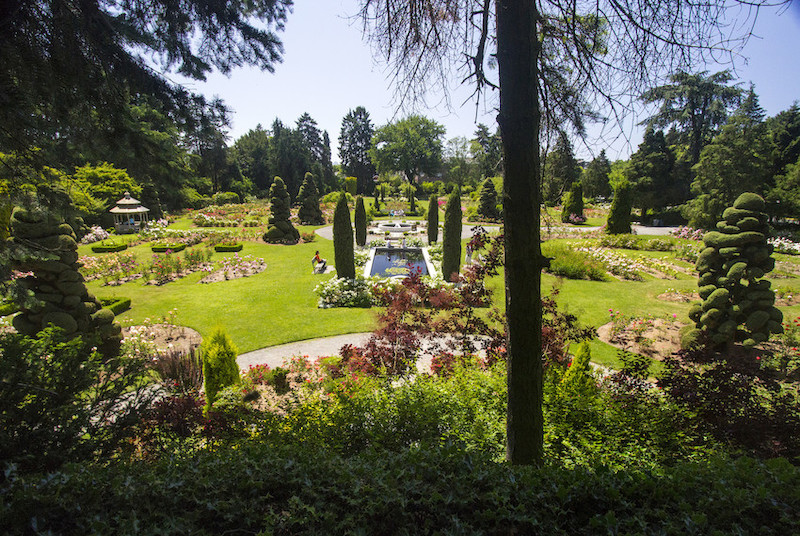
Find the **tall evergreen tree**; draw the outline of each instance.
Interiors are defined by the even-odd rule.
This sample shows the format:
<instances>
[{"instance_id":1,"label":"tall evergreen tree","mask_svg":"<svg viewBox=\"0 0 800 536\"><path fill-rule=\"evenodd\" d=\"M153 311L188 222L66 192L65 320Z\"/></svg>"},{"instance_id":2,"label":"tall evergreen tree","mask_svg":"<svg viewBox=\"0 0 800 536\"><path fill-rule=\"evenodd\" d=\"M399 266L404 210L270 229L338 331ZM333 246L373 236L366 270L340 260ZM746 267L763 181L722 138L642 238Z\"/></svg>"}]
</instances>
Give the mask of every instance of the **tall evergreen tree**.
<instances>
[{"instance_id":1,"label":"tall evergreen tree","mask_svg":"<svg viewBox=\"0 0 800 536\"><path fill-rule=\"evenodd\" d=\"M269 167L269 157L270 137L268 132L259 124L235 141L230 151L231 158L238 166L242 174L253 182L257 192L266 193L271 183L271 179L274 175Z\"/></svg>"},{"instance_id":2,"label":"tall evergreen tree","mask_svg":"<svg viewBox=\"0 0 800 536\"><path fill-rule=\"evenodd\" d=\"M675 158L671 150L667 145L662 131L656 131L651 127L647 127L644 138L637 151L630 157L630 165L626 168L627 176L634 193L633 202L635 207L642 209L642 224L649 209L661 209L670 204L676 203L678 198L677 188L672 184L673 170Z\"/></svg>"},{"instance_id":3,"label":"tall evergreen tree","mask_svg":"<svg viewBox=\"0 0 800 536\"><path fill-rule=\"evenodd\" d=\"M353 230L351 225L350 214L346 194L342 192L335 208L333 219L333 231L334 253L335 266L337 271L337 277L351 279L355 278L354 248L353 243Z\"/></svg>"},{"instance_id":4,"label":"tall evergreen tree","mask_svg":"<svg viewBox=\"0 0 800 536\"><path fill-rule=\"evenodd\" d=\"M438 242L439 222L439 215L438 198L432 194L429 198L427 217L427 236L429 245Z\"/></svg>"},{"instance_id":5,"label":"tall evergreen tree","mask_svg":"<svg viewBox=\"0 0 800 536\"><path fill-rule=\"evenodd\" d=\"M334 190L336 186L336 178L332 162L331 156L330 139L327 131L323 131L323 151L322 166L323 174L321 178L321 183L320 185L326 192Z\"/></svg>"},{"instance_id":6,"label":"tall evergreen tree","mask_svg":"<svg viewBox=\"0 0 800 536\"><path fill-rule=\"evenodd\" d=\"M343 119L339 139L339 155L342 167L345 175L358 177L358 193L369 193L373 185L372 179L377 171L369 155L374 129L371 122L369 114L364 107L358 106L354 110L350 110Z\"/></svg>"},{"instance_id":7,"label":"tall evergreen tree","mask_svg":"<svg viewBox=\"0 0 800 536\"><path fill-rule=\"evenodd\" d=\"M740 88L728 84L734 79L730 71L726 70L710 75L706 71L695 74L679 71L669 77L669 83L650 89L642 95L641 100L647 104L660 103L660 109L646 123L653 127L661 128L676 124L683 135L683 139L689 148L690 162L693 166L699 162L702 148L711 141L718 127L725 123L731 110L738 106L742 93Z\"/></svg>"},{"instance_id":8,"label":"tall evergreen tree","mask_svg":"<svg viewBox=\"0 0 800 536\"><path fill-rule=\"evenodd\" d=\"M546 203L558 203L570 185L579 179L581 170L574 156L572 145L568 137L563 133L558 136L555 148L547 155L542 186L542 195Z\"/></svg>"},{"instance_id":9,"label":"tall evergreen tree","mask_svg":"<svg viewBox=\"0 0 800 536\"><path fill-rule=\"evenodd\" d=\"M503 168L503 163L502 144L499 132L491 133L486 125L479 123L474 134L475 138L473 140L475 147L473 153L478 163L481 175L484 178L493 177L502 174Z\"/></svg>"},{"instance_id":10,"label":"tall evergreen tree","mask_svg":"<svg viewBox=\"0 0 800 536\"><path fill-rule=\"evenodd\" d=\"M354 214L355 237L356 245L362 247L366 245L367 235L367 220L363 197L359 195L356 198Z\"/></svg>"},{"instance_id":11,"label":"tall evergreen tree","mask_svg":"<svg viewBox=\"0 0 800 536\"><path fill-rule=\"evenodd\" d=\"M449 196L445 207L443 237L443 249L442 272L443 276L446 281L451 281L458 277L460 268L461 252L462 214L460 192L457 187Z\"/></svg>"},{"instance_id":12,"label":"tall evergreen tree","mask_svg":"<svg viewBox=\"0 0 800 536\"><path fill-rule=\"evenodd\" d=\"M746 99L747 107L739 110L733 114L715 139L703 149L700 160L695 168L696 176L691 189L698 195L687 204L687 211L690 218L690 225L706 229L713 229L727 207L733 204L738 197L745 192L753 192L763 196L773 185L769 157L771 150L769 145L762 113L758 111L757 99Z\"/></svg>"},{"instance_id":13,"label":"tall evergreen tree","mask_svg":"<svg viewBox=\"0 0 800 536\"><path fill-rule=\"evenodd\" d=\"M613 189L614 195L607 221L605 232L609 234L629 234L631 231L630 218L631 220L632 198L631 184L625 179L614 182Z\"/></svg>"},{"instance_id":14,"label":"tall evergreen tree","mask_svg":"<svg viewBox=\"0 0 800 536\"><path fill-rule=\"evenodd\" d=\"M583 186L583 191L587 198L603 197L608 198L611 193L611 189L608 177L611 171L611 165L606 155L605 150L601 150L600 154L591 161L581 174L581 182Z\"/></svg>"},{"instance_id":15,"label":"tall evergreen tree","mask_svg":"<svg viewBox=\"0 0 800 536\"><path fill-rule=\"evenodd\" d=\"M284 180L290 196L296 197L306 172L310 171L314 174L314 162L310 152L300 132L284 125L279 119L275 119L271 128L271 139L269 149L269 168Z\"/></svg>"},{"instance_id":16,"label":"tall evergreen tree","mask_svg":"<svg viewBox=\"0 0 800 536\"><path fill-rule=\"evenodd\" d=\"M487 177L484 181L481 189L479 205L477 211L480 215L489 220L495 220L498 218L497 207L497 192L493 181Z\"/></svg>"}]
</instances>

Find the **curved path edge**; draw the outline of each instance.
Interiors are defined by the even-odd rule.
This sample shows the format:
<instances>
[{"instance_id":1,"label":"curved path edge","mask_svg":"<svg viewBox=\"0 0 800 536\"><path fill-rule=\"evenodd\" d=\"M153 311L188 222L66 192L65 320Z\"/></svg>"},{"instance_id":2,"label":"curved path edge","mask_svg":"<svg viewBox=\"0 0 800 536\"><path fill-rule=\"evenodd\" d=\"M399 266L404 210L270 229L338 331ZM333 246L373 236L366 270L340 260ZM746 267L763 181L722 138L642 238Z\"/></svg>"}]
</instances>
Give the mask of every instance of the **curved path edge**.
<instances>
[{"instance_id":1,"label":"curved path edge","mask_svg":"<svg viewBox=\"0 0 800 536\"><path fill-rule=\"evenodd\" d=\"M236 358L240 369L245 370L254 365L267 364L271 369L280 366L294 356L308 356L311 361L322 356L338 355L341 347L347 344L362 345L367 342L372 332L353 333L300 341L268 347L241 354Z\"/></svg>"}]
</instances>

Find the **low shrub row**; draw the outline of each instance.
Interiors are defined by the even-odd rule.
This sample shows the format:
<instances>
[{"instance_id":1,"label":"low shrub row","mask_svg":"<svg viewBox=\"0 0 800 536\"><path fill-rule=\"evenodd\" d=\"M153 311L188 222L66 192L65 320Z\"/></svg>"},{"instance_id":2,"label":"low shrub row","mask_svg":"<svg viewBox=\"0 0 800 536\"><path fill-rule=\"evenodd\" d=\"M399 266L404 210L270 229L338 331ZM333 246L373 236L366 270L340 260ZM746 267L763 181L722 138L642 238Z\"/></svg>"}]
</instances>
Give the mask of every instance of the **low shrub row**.
<instances>
[{"instance_id":1,"label":"low shrub row","mask_svg":"<svg viewBox=\"0 0 800 536\"><path fill-rule=\"evenodd\" d=\"M108 253L119 252L127 249L127 244L123 243L109 243L107 244L102 243L91 246L91 250L95 253Z\"/></svg>"},{"instance_id":2,"label":"low shrub row","mask_svg":"<svg viewBox=\"0 0 800 536\"><path fill-rule=\"evenodd\" d=\"M50 475L22 477L9 472L1 489L0 513L7 534L51 533L62 534L326 534L716 534L786 535L800 532L800 471L784 460L716 459L706 463L681 463L658 474L639 470L610 471L602 467L574 469L547 467L539 470L486 462L452 447L437 449L410 449L397 453L368 451L346 459L310 446L294 447L249 443L232 453L224 448L158 462L103 466L72 465Z\"/></svg>"},{"instance_id":3,"label":"low shrub row","mask_svg":"<svg viewBox=\"0 0 800 536\"><path fill-rule=\"evenodd\" d=\"M156 253L163 253L169 251L174 253L182 251L186 248L186 244L182 243L162 243L158 244L154 244L151 248L152 251Z\"/></svg>"},{"instance_id":4,"label":"low shrub row","mask_svg":"<svg viewBox=\"0 0 800 536\"><path fill-rule=\"evenodd\" d=\"M214 246L214 252L240 252L243 248L243 243L221 243Z\"/></svg>"},{"instance_id":5,"label":"low shrub row","mask_svg":"<svg viewBox=\"0 0 800 536\"><path fill-rule=\"evenodd\" d=\"M113 315L118 315L123 312L129 310L131 306L131 298L121 297L123 298L119 298L99 299L104 308L111 310L115 314Z\"/></svg>"}]
</instances>

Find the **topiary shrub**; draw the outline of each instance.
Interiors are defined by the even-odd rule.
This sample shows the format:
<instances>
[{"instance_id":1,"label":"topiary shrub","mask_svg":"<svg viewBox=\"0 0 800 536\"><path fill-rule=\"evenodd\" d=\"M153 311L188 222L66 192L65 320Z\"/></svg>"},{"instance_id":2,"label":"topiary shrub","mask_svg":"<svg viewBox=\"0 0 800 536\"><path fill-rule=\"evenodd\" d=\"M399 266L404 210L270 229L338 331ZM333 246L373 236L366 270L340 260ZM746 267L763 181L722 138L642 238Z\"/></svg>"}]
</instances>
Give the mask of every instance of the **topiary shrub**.
<instances>
[{"instance_id":1,"label":"topiary shrub","mask_svg":"<svg viewBox=\"0 0 800 536\"><path fill-rule=\"evenodd\" d=\"M243 248L243 243L222 243L214 245L214 252L240 252Z\"/></svg>"},{"instance_id":2,"label":"topiary shrub","mask_svg":"<svg viewBox=\"0 0 800 536\"><path fill-rule=\"evenodd\" d=\"M262 237L265 242L273 243L296 244L300 238L299 231L294 227L290 221L290 198L284 182L281 178L276 176L270 189L271 213L268 222L269 224L267 230Z\"/></svg>"},{"instance_id":3,"label":"topiary shrub","mask_svg":"<svg viewBox=\"0 0 800 536\"><path fill-rule=\"evenodd\" d=\"M301 223L305 225L320 225L325 222L324 217L319 205L319 194L315 182L313 174L307 172L298 194L298 199L300 206L298 213L298 217Z\"/></svg>"},{"instance_id":4,"label":"topiary shrub","mask_svg":"<svg viewBox=\"0 0 800 536\"><path fill-rule=\"evenodd\" d=\"M365 246L367 237L367 220L366 213L362 196L358 195L356 199L354 214L355 238L356 244L361 247Z\"/></svg>"},{"instance_id":5,"label":"topiary shrub","mask_svg":"<svg viewBox=\"0 0 800 536\"><path fill-rule=\"evenodd\" d=\"M130 309L131 305L131 298L112 298L110 299L100 299L102 306L106 308L112 312L115 316L121 313Z\"/></svg>"},{"instance_id":6,"label":"topiary shrub","mask_svg":"<svg viewBox=\"0 0 800 536\"><path fill-rule=\"evenodd\" d=\"M438 238L439 211L438 208L438 198L432 195L429 199L427 214L427 236L429 245L437 242Z\"/></svg>"},{"instance_id":7,"label":"topiary shrub","mask_svg":"<svg viewBox=\"0 0 800 536\"><path fill-rule=\"evenodd\" d=\"M346 196L342 193L338 201L334 212L333 223L334 257L335 267L339 278L355 279L355 268L353 238L353 230L351 226L349 209Z\"/></svg>"},{"instance_id":8,"label":"topiary shrub","mask_svg":"<svg viewBox=\"0 0 800 536\"><path fill-rule=\"evenodd\" d=\"M457 187L449 196L445 209L443 236L443 250L442 273L445 280L450 281L457 277L460 269L462 214L460 196L460 192Z\"/></svg>"},{"instance_id":9,"label":"topiary shrub","mask_svg":"<svg viewBox=\"0 0 800 536\"><path fill-rule=\"evenodd\" d=\"M564 223L581 223L585 221L583 214L584 205L582 185L580 181L572 182L569 192L564 197L564 202L560 220Z\"/></svg>"},{"instance_id":10,"label":"topiary shrub","mask_svg":"<svg viewBox=\"0 0 800 536\"><path fill-rule=\"evenodd\" d=\"M97 253L110 253L123 251L127 249L128 245L124 243L99 243L101 244L92 245L91 248L92 252Z\"/></svg>"},{"instance_id":11,"label":"topiary shrub","mask_svg":"<svg viewBox=\"0 0 800 536\"><path fill-rule=\"evenodd\" d=\"M212 407L220 390L239 383L239 370L236 360L238 351L223 328L217 328L208 341L203 346L202 368L206 401L206 413Z\"/></svg>"},{"instance_id":12,"label":"topiary shrub","mask_svg":"<svg viewBox=\"0 0 800 536\"><path fill-rule=\"evenodd\" d=\"M32 253L12 259L12 269L34 274L16 282L19 286L32 292L36 300L18 304L21 311L12 319L14 328L21 334L31 336L51 325L61 328L68 337L83 335L100 337L99 350L107 357L118 354L122 338L120 325L114 322L114 314L103 308L99 300L89 293L79 269L76 237L72 227L62 219L42 209L16 207L11 215L10 224L14 243ZM46 260L40 255L45 251L50 258Z\"/></svg>"},{"instance_id":13,"label":"topiary shrub","mask_svg":"<svg viewBox=\"0 0 800 536\"><path fill-rule=\"evenodd\" d=\"M747 348L766 341L772 333L782 333L783 314L774 306L774 293L770 288L771 282L762 278L774 268L775 261L772 256L773 246L767 243L768 230L764 199L753 193L743 193L723 214L723 220L717 223L717 231L707 232L703 239L705 246L697 260L699 294L703 301L694 305L688 315L695 323L695 329L683 333L682 342L686 347L694 346L704 333L712 345L717 347L739 341Z\"/></svg>"},{"instance_id":14,"label":"topiary shrub","mask_svg":"<svg viewBox=\"0 0 800 536\"><path fill-rule=\"evenodd\" d=\"M493 182L489 177L483 183L480 194L480 200L477 212L479 214L485 219L493 221L498 219L497 204L497 193Z\"/></svg>"},{"instance_id":15,"label":"topiary shrub","mask_svg":"<svg viewBox=\"0 0 800 536\"><path fill-rule=\"evenodd\" d=\"M155 253L161 253L170 252L174 253L182 251L186 248L186 244L180 243L162 243L151 246L151 250Z\"/></svg>"},{"instance_id":16,"label":"topiary shrub","mask_svg":"<svg viewBox=\"0 0 800 536\"><path fill-rule=\"evenodd\" d=\"M629 234L631 231L630 219L632 206L632 193L630 183L625 180L617 182L614 186L614 195L605 230L608 234Z\"/></svg>"}]
</instances>

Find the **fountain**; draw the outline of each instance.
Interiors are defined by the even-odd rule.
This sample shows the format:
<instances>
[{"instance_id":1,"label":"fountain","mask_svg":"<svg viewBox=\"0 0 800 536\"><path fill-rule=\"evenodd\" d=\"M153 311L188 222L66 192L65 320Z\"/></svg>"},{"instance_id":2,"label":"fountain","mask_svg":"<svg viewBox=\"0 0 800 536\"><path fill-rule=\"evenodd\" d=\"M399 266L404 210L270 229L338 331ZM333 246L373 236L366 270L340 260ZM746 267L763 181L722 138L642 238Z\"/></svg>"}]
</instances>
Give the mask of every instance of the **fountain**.
<instances>
[{"instance_id":1,"label":"fountain","mask_svg":"<svg viewBox=\"0 0 800 536\"><path fill-rule=\"evenodd\" d=\"M426 248L414 247L397 248L391 247L377 247L371 249L370 256L365 266L364 273L365 277L377 276L382 277L406 277L410 270L420 270L421 275L433 275L435 272Z\"/></svg>"},{"instance_id":2,"label":"fountain","mask_svg":"<svg viewBox=\"0 0 800 536\"><path fill-rule=\"evenodd\" d=\"M381 232L398 233L405 233L410 232L412 228L412 224L408 223L400 222L393 222L379 223L377 227Z\"/></svg>"}]
</instances>

